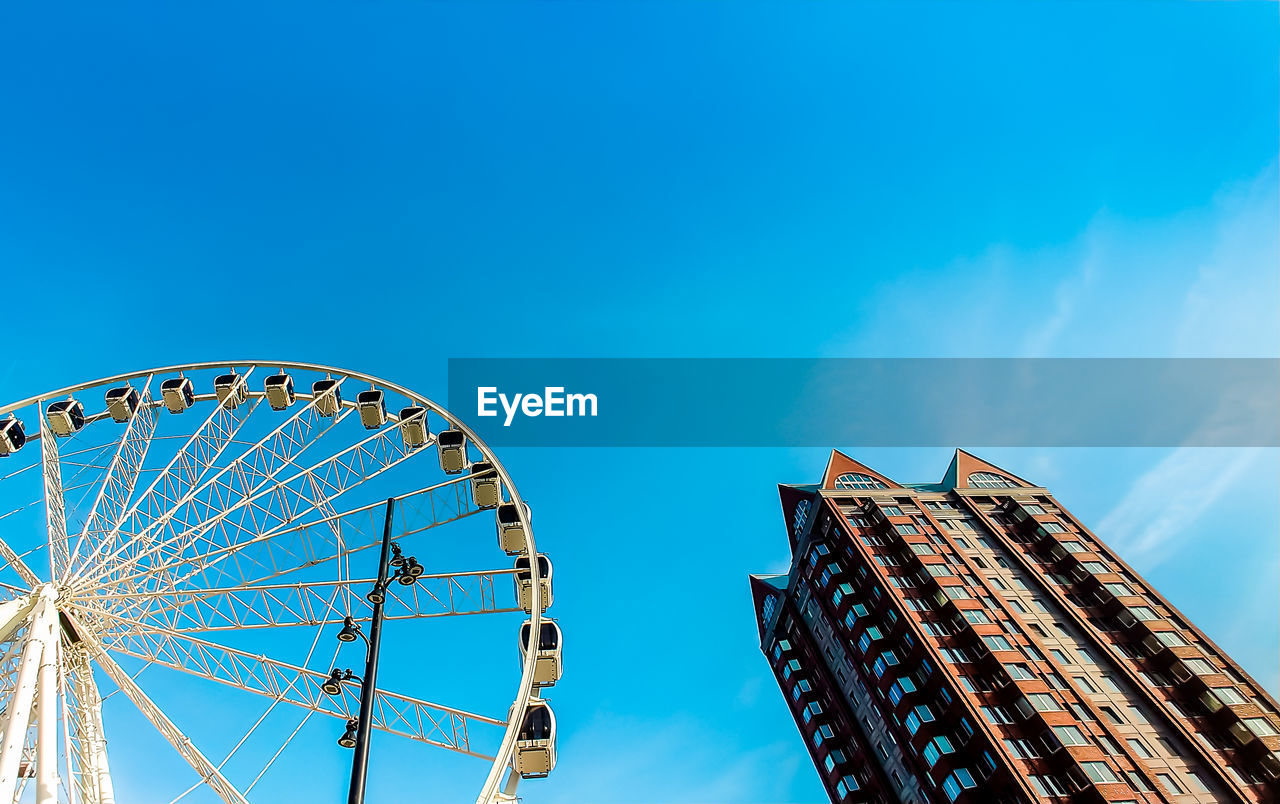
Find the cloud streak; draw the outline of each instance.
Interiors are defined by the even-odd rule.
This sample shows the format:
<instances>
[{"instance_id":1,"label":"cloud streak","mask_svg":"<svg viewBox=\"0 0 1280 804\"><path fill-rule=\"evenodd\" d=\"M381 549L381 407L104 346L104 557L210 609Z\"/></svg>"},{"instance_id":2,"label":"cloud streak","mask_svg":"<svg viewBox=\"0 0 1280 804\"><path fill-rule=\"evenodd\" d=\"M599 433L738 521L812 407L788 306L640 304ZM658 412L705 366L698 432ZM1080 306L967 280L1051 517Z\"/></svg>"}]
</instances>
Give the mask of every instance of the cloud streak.
<instances>
[{"instance_id":1,"label":"cloud streak","mask_svg":"<svg viewBox=\"0 0 1280 804\"><path fill-rule=\"evenodd\" d=\"M1121 500L1100 522L1097 531L1104 540L1133 563L1143 566L1147 571L1159 565L1181 546L1194 531L1195 523L1257 463L1261 453L1255 449L1226 449L1180 448L1173 451L1140 477Z\"/></svg>"}]
</instances>

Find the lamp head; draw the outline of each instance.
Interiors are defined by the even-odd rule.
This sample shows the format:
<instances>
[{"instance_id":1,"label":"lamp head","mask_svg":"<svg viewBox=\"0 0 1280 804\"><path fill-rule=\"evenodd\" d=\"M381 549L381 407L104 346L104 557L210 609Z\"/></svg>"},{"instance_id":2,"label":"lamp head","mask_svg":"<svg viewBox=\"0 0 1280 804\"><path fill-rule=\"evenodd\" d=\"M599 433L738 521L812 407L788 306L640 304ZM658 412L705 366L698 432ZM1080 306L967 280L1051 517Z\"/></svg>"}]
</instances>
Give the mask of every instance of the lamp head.
<instances>
[{"instance_id":1,"label":"lamp head","mask_svg":"<svg viewBox=\"0 0 1280 804\"><path fill-rule=\"evenodd\" d=\"M337 635L337 639L341 642L354 642L362 635L360 625L353 620L350 616L344 618L343 627Z\"/></svg>"},{"instance_id":2,"label":"lamp head","mask_svg":"<svg viewBox=\"0 0 1280 804\"><path fill-rule=\"evenodd\" d=\"M347 723L346 729L344 733L338 740L338 745L344 748L354 748L356 745L356 733L359 722L355 719L349 719Z\"/></svg>"}]
</instances>

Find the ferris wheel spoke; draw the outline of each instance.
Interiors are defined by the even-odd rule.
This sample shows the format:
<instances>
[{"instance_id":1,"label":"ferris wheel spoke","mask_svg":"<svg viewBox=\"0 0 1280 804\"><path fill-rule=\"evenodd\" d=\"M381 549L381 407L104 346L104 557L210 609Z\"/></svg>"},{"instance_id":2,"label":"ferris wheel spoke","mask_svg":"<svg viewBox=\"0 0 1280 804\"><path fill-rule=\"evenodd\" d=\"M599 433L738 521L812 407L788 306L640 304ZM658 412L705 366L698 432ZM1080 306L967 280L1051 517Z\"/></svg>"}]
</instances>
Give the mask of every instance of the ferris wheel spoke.
<instances>
[{"instance_id":1,"label":"ferris wheel spoke","mask_svg":"<svg viewBox=\"0 0 1280 804\"><path fill-rule=\"evenodd\" d=\"M188 571L176 576L172 588L198 588L263 583L302 569L310 568L338 559L337 544L330 536L335 529L342 531L346 557L380 545L386 502L380 501L327 516L318 520L284 525L263 533L245 533L243 538L233 540L230 546L214 549L200 556L185 558L173 564L152 568L121 578L117 584L105 584L95 590L107 594L133 594L147 583L147 579L171 568L184 567ZM469 474L396 497L394 532L403 539L472 515L482 510L474 505L469 492Z\"/></svg>"},{"instance_id":2,"label":"ferris wheel spoke","mask_svg":"<svg viewBox=\"0 0 1280 804\"><path fill-rule=\"evenodd\" d=\"M54 578L66 568L70 558L66 522L66 509L59 452L55 437L48 425L44 412L44 407L41 403L37 408L39 419L41 457L43 469L43 483L46 514L47 538L50 577Z\"/></svg>"},{"instance_id":3,"label":"ferris wheel spoke","mask_svg":"<svg viewBox=\"0 0 1280 804\"><path fill-rule=\"evenodd\" d=\"M344 611L357 620L368 620L373 608L364 596L377 579L368 579L243 586L155 593L149 596L154 604L141 620L178 633L337 624L344 622ZM390 584L386 590L384 616L388 619L413 619L521 611L509 579L516 572L510 569L420 575L413 585ZM102 595L94 600L108 611L137 601L130 595Z\"/></svg>"},{"instance_id":4,"label":"ferris wheel spoke","mask_svg":"<svg viewBox=\"0 0 1280 804\"><path fill-rule=\"evenodd\" d=\"M109 654L97 637L81 628L80 632L93 659L124 695L129 698L143 715L178 752L207 785L227 804L248 804L247 800L223 774L165 714L143 691L132 678Z\"/></svg>"},{"instance_id":5,"label":"ferris wheel spoke","mask_svg":"<svg viewBox=\"0 0 1280 804\"><path fill-rule=\"evenodd\" d=\"M119 526L143 464L157 423L156 407L151 398L150 387L153 377L148 376L141 392L141 404L130 418L91 508L83 528L70 551L69 566L76 567L83 547L90 553L95 553L99 542Z\"/></svg>"},{"instance_id":6,"label":"ferris wheel spoke","mask_svg":"<svg viewBox=\"0 0 1280 804\"><path fill-rule=\"evenodd\" d=\"M81 565L87 566L104 553L114 556L146 544L155 523L168 521L176 508L183 504L231 443L262 400L255 397L251 402L230 406L218 403L167 464L156 476L148 488L138 496L117 524L95 550ZM244 377L248 378L252 372L251 367Z\"/></svg>"},{"instance_id":7,"label":"ferris wheel spoke","mask_svg":"<svg viewBox=\"0 0 1280 804\"><path fill-rule=\"evenodd\" d=\"M396 428L385 428L328 458L301 470L285 479L267 478L253 488L228 487L209 508L207 517L201 523L147 549L143 555L150 555L164 548L177 557L198 545L203 552L234 546L247 536L251 538L274 528L283 527L318 511L322 513L336 498L405 460L419 450L404 444ZM344 408L339 418L351 409Z\"/></svg>"},{"instance_id":8,"label":"ferris wheel spoke","mask_svg":"<svg viewBox=\"0 0 1280 804\"><path fill-rule=\"evenodd\" d=\"M338 558L337 545L327 539L331 529L323 522L317 522L270 533L207 557L178 580L196 582L178 584L151 591L142 591L143 585L132 579L110 591L101 589L94 599L113 603L115 613L141 620L158 607L171 606L174 594L181 592L199 595L222 584L227 588L246 591L299 570L313 568ZM483 510L472 505L462 478L400 496L396 507L398 527L395 532L400 540ZM378 503L333 516L329 524L340 523L348 546L344 558L380 544L384 515L385 503ZM367 601L358 595L346 594L340 600L339 610L346 615L367 607ZM482 603L485 599L479 588L432 591L442 601L450 591L455 600L469 594ZM492 611L503 611L493 594L487 594ZM329 588L338 591L346 586L329 582ZM435 614L439 614L444 606L437 606Z\"/></svg>"},{"instance_id":9,"label":"ferris wheel spoke","mask_svg":"<svg viewBox=\"0 0 1280 804\"><path fill-rule=\"evenodd\" d=\"M249 585L269 582L293 573L351 556L381 545L386 502L380 501L321 520L278 528L264 534L256 535L210 554L200 561L181 579L183 587L200 588L222 585ZM394 534L401 540L472 515L481 511L469 500L469 475L396 497Z\"/></svg>"},{"instance_id":10,"label":"ferris wheel spoke","mask_svg":"<svg viewBox=\"0 0 1280 804\"><path fill-rule=\"evenodd\" d=\"M105 575L117 576L147 562L162 565L184 553L195 540L190 537L208 523L232 512L232 506L245 504L287 468L294 465L297 458L348 414L348 408L331 418L322 417L314 405L308 403L211 477L189 491L142 528L134 542L136 546L132 555L122 558L123 548L118 548L104 558L98 571L90 574L92 579Z\"/></svg>"},{"instance_id":11,"label":"ferris wheel spoke","mask_svg":"<svg viewBox=\"0 0 1280 804\"><path fill-rule=\"evenodd\" d=\"M37 588L41 583L39 578L2 538L0 538L0 557L8 567L18 574L25 583L30 584L30 588Z\"/></svg>"},{"instance_id":12,"label":"ferris wheel spoke","mask_svg":"<svg viewBox=\"0 0 1280 804\"><path fill-rule=\"evenodd\" d=\"M336 718L351 719L359 709L358 688L352 684L344 685L342 695L329 696L319 686L328 679L327 675L191 636L132 621L128 629L110 634L104 645L109 650L290 704ZM506 723L501 720L380 689L375 694L373 728L452 751L485 759L493 759L474 744L477 734L500 737Z\"/></svg>"}]
</instances>

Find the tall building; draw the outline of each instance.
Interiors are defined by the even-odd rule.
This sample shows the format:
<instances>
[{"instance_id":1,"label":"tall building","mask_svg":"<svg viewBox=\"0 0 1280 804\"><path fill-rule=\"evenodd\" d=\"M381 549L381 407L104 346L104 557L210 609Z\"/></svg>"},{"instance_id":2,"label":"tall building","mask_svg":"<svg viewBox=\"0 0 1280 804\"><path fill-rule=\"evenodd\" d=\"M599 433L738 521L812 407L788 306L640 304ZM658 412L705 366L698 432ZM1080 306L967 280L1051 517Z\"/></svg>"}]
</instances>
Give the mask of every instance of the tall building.
<instances>
[{"instance_id":1,"label":"tall building","mask_svg":"<svg viewBox=\"0 0 1280 804\"><path fill-rule=\"evenodd\" d=\"M1280 800L1280 708L1268 693L1045 489L959 450L941 483L902 485L838 452L833 451L819 485L779 486L793 559L787 575L750 577L762 646L832 802L1259 802Z\"/></svg>"}]
</instances>

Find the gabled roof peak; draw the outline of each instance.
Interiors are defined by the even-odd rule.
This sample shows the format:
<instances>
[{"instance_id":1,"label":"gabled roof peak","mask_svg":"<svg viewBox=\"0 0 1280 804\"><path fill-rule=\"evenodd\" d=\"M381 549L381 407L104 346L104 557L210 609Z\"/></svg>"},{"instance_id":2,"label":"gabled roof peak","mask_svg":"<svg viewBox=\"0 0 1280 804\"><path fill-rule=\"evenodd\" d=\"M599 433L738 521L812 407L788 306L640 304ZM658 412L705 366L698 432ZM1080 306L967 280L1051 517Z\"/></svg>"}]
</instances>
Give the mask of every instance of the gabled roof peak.
<instances>
[{"instance_id":1,"label":"gabled roof peak","mask_svg":"<svg viewBox=\"0 0 1280 804\"><path fill-rule=\"evenodd\" d=\"M887 488L902 488L902 485L843 453L838 450L832 450L820 486L825 489L846 488L874 488L871 482L881 484ZM843 484L839 482L841 476L853 476Z\"/></svg>"},{"instance_id":2,"label":"gabled roof peak","mask_svg":"<svg viewBox=\"0 0 1280 804\"><path fill-rule=\"evenodd\" d=\"M1000 487L1010 483L1012 487L1035 487L1036 485L1004 469L986 461L962 449L957 449L941 484L944 489L967 488L985 488Z\"/></svg>"}]
</instances>

